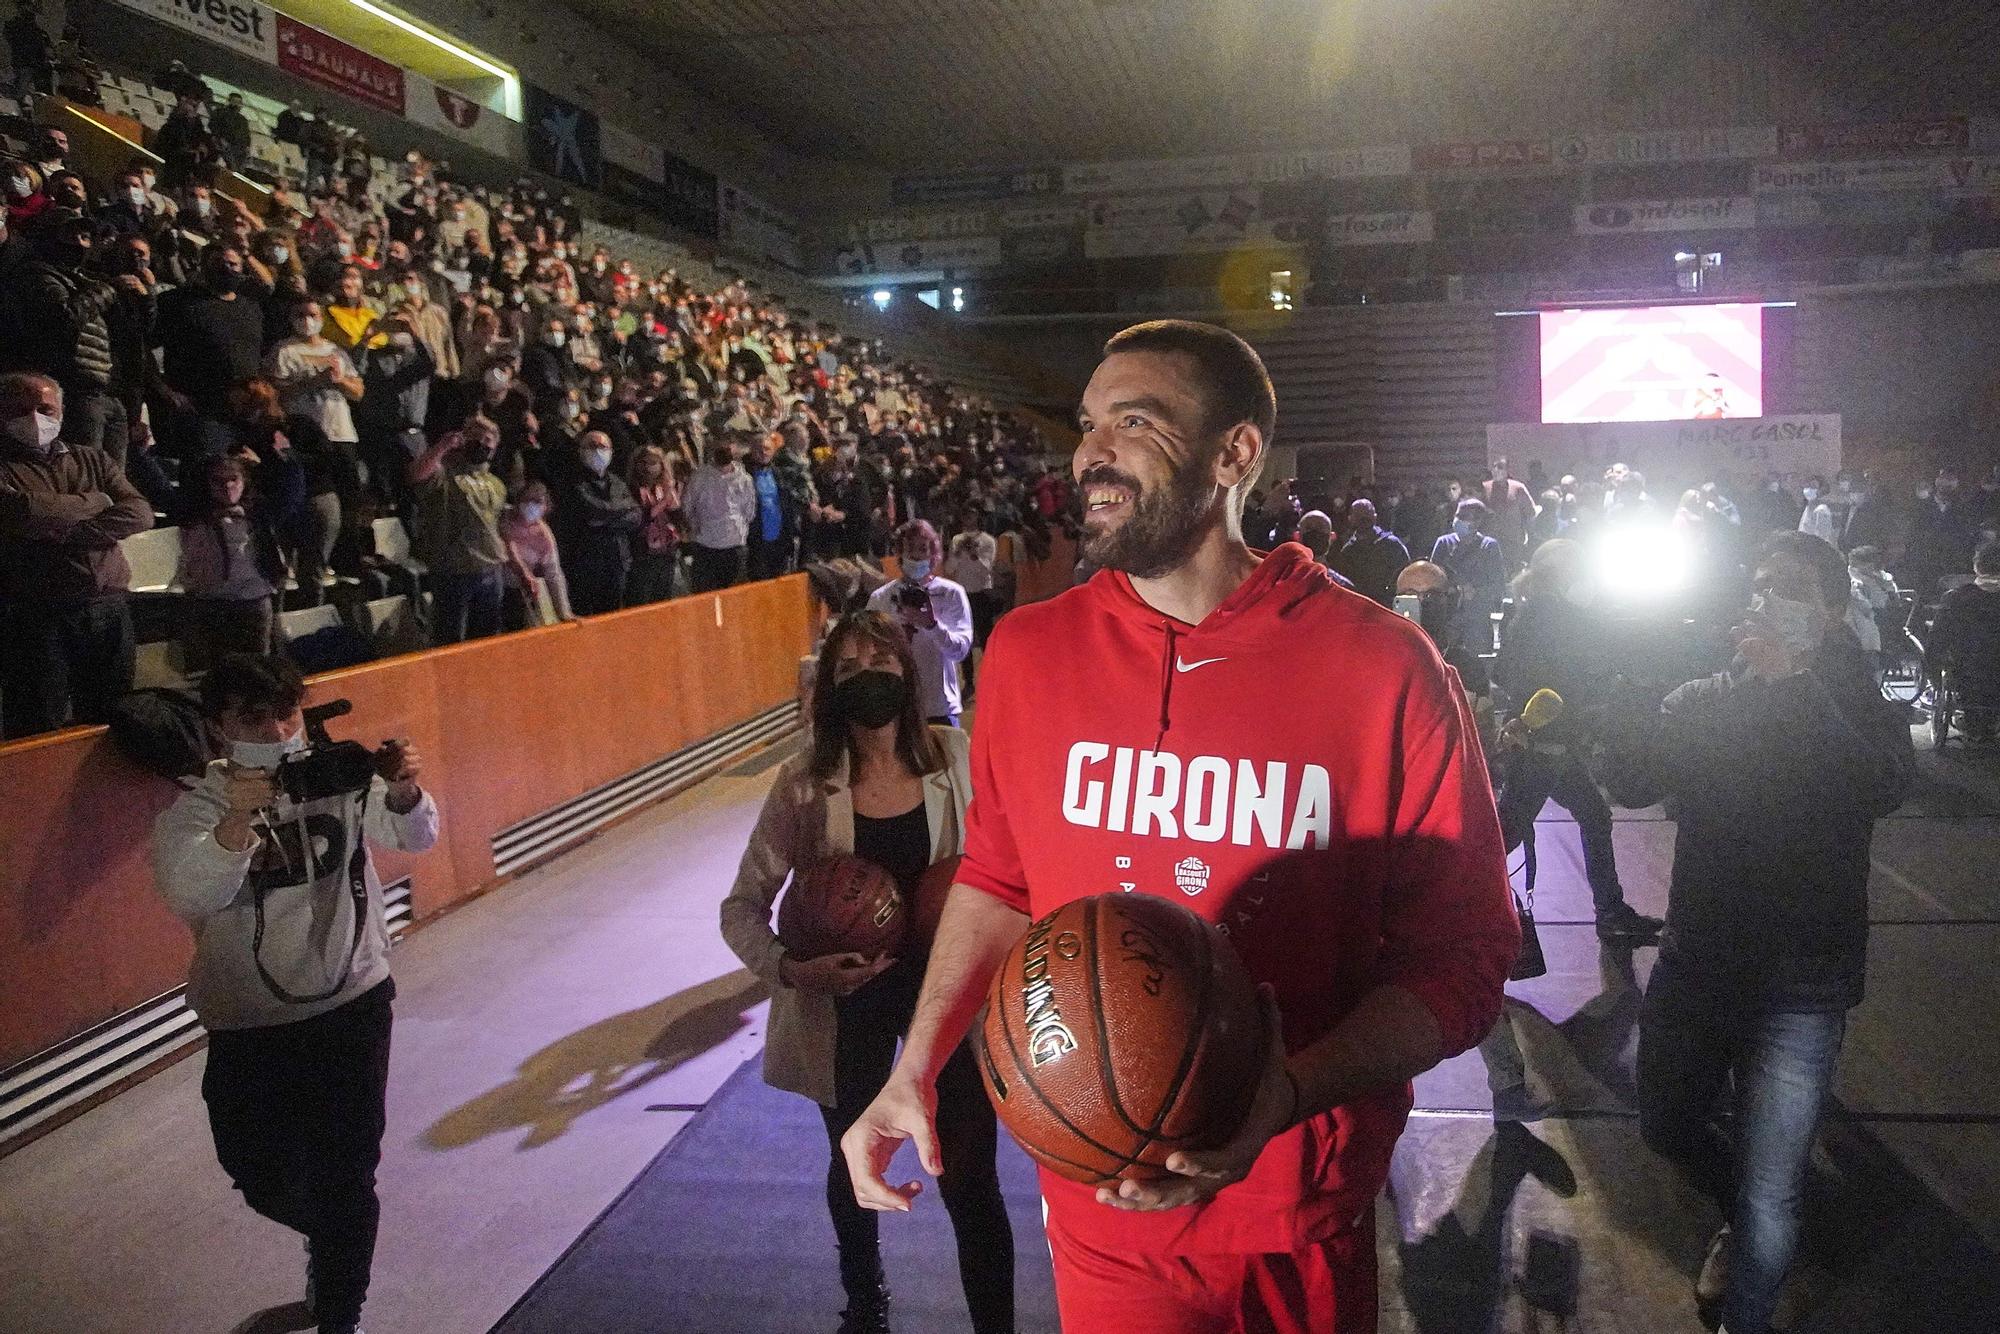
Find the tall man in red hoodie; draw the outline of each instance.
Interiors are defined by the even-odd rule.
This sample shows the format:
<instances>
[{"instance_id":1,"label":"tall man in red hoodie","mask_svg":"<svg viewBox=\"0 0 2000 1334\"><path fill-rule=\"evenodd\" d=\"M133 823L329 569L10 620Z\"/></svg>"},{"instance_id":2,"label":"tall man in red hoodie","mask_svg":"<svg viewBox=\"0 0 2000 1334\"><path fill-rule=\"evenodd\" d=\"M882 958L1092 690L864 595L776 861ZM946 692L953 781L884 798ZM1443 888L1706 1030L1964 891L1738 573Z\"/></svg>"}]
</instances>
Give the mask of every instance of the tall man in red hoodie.
<instances>
[{"instance_id":1,"label":"tall man in red hoodie","mask_svg":"<svg viewBox=\"0 0 2000 1334\"><path fill-rule=\"evenodd\" d=\"M922 1184L887 1185L883 1175L900 1141L914 1138L925 1171L940 1172L933 1122L935 1076L972 1021L1000 960L1030 921L1077 897L1119 891L1169 896L1226 930L1283 1024L1246 1125L1231 1144L1169 1159L1172 1181L1094 1189L1042 1174L1062 1322L1090 1334L1374 1330L1377 1306L1372 1206L1411 1105L1410 1079L1488 1032L1519 942L1492 795L1471 720L1422 629L1343 587L1296 544L1262 557L1244 545L1239 516L1275 427L1275 394L1253 349L1214 326L1162 320L1114 336L1084 395L1074 470L1087 506L1085 553L1102 572L1060 598L1010 613L992 635L974 737L967 851L945 911L907 1043L891 1081L842 1142L862 1205L906 1211Z\"/></svg>"}]
</instances>

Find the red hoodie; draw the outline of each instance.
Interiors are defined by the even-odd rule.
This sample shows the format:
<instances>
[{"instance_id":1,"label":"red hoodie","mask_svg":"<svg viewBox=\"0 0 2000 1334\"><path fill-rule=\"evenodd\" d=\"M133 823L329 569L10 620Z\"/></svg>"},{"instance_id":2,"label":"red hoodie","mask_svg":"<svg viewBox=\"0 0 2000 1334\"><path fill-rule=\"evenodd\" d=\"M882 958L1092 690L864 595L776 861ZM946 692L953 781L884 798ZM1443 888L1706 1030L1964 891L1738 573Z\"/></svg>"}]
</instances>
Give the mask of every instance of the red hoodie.
<instances>
[{"instance_id":1,"label":"red hoodie","mask_svg":"<svg viewBox=\"0 0 2000 1334\"><path fill-rule=\"evenodd\" d=\"M997 625L981 675L967 848L958 878L1037 918L1075 898L1120 890L1169 896L1226 930L1254 978L1274 985L1288 1047L1297 1050L1329 1032L1369 989L1392 981L1433 1010L1451 1055L1471 1047L1490 1030L1520 940L1490 784L1463 697L1420 628L1341 586L1297 544L1280 548L1197 627L1148 608L1122 573L1107 571L1056 599L1012 612ZM1095 1203L1094 1189L1042 1172L1042 1189L1054 1222L1101 1245L1170 1254L1295 1251L1338 1232L1372 1206L1412 1102L1409 1085L1381 1088L1272 1140L1248 1177L1202 1205L1155 1213L1124 1213Z\"/></svg>"}]
</instances>

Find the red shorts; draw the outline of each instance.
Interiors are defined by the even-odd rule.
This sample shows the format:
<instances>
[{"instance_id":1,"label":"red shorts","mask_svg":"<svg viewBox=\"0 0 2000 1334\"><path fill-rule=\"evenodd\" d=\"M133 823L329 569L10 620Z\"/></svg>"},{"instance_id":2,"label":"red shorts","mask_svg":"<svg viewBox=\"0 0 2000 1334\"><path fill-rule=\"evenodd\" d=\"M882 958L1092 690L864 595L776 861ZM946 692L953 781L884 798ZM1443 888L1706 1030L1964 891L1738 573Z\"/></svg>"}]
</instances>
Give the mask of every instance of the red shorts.
<instances>
[{"instance_id":1,"label":"red shorts","mask_svg":"<svg viewBox=\"0 0 2000 1334\"><path fill-rule=\"evenodd\" d=\"M1047 1231L1062 1329L1080 1334L1371 1334L1377 1329L1377 1265L1372 1207L1354 1226L1299 1252L1268 1254L1207 1253L1190 1255L1139 1254L1101 1249L1050 1221Z\"/></svg>"}]
</instances>

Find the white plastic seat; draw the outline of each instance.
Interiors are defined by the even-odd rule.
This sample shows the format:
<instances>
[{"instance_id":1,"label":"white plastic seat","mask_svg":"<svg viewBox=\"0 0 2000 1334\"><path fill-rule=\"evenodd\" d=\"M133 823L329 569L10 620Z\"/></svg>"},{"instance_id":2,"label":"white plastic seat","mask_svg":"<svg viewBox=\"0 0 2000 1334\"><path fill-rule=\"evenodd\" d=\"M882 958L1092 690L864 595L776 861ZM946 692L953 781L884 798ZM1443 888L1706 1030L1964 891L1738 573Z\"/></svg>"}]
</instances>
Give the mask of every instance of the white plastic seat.
<instances>
[{"instance_id":1,"label":"white plastic seat","mask_svg":"<svg viewBox=\"0 0 2000 1334\"><path fill-rule=\"evenodd\" d=\"M180 529L170 526L152 528L123 539L119 544L131 568L130 590L135 593L162 594L180 591L176 582L182 546Z\"/></svg>"},{"instance_id":2,"label":"white plastic seat","mask_svg":"<svg viewBox=\"0 0 2000 1334\"><path fill-rule=\"evenodd\" d=\"M285 640L290 643L318 631L340 626L342 622L339 610L330 603L281 613L280 618L281 631Z\"/></svg>"}]
</instances>

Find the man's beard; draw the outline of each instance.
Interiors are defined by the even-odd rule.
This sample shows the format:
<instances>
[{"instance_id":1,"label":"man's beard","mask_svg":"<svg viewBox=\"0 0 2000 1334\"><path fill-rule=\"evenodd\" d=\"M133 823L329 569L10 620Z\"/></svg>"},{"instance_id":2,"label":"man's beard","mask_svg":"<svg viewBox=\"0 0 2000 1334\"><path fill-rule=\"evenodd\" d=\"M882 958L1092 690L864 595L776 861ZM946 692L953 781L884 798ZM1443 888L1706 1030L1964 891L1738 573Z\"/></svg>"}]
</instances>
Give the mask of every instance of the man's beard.
<instances>
[{"instance_id":1,"label":"man's beard","mask_svg":"<svg viewBox=\"0 0 2000 1334\"><path fill-rule=\"evenodd\" d=\"M1200 541L1216 488L1206 467L1194 462L1176 472L1164 487L1143 490L1135 478L1107 465L1087 469L1080 484L1086 493L1093 484L1117 484L1134 494L1130 512L1121 524L1098 534L1087 529L1082 546L1083 555L1097 567L1120 570L1132 578L1151 579L1163 577L1184 563Z\"/></svg>"}]
</instances>

